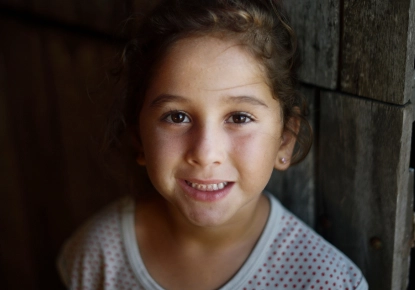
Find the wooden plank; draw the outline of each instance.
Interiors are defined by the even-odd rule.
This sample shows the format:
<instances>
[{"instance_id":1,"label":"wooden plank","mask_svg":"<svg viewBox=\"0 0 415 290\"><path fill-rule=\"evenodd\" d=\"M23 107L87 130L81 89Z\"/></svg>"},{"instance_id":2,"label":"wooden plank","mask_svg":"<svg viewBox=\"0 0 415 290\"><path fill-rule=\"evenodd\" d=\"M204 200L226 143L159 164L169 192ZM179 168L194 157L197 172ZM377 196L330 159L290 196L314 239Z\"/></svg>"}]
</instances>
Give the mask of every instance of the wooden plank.
<instances>
[{"instance_id":1,"label":"wooden plank","mask_svg":"<svg viewBox=\"0 0 415 290\"><path fill-rule=\"evenodd\" d=\"M315 156L314 152L316 147L314 145L309 154L305 160L283 172L274 171L268 184L266 190L272 193L280 200L282 204L310 226L314 228L315 222L315 179L314 160ZM302 86L300 90L310 104L310 112L309 121L312 127L315 127L314 121L315 103L315 99L316 89L308 86Z\"/></svg>"},{"instance_id":2,"label":"wooden plank","mask_svg":"<svg viewBox=\"0 0 415 290\"><path fill-rule=\"evenodd\" d=\"M54 111L45 100L44 93L44 82L40 60L41 44L40 38L30 30L18 31L13 23L1 18L0 31L0 37L8 44L1 46L1 54L4 58L3 75L5 76L4 83L4 102L8 112L9 125L8 138L15 149L9 153L16 154L11 158L17 164L8 164L15 168L19 186L12 189L18 192L9 191L8 195L20 196L20 202L16 204L7 199L5 206L9 208L13 218L8 219L10 229L17 229L20 224L15 224L16 213L23 212L23 222L28 245L27 249L15 248L23 244L7 245L6 249L13 249L17 252L24 251L29 252L29 256L36 267L30 269L30 276L34 276L31 286L36 288L47 285L40 280L41 272L54 270L45 262L52 258L51 254L57 246L51 247L55 238L59 236L59 230L49 237L47 233L53 228L52 224L58 222L52 213L57 208L63 215L59 221L65 225L67 214L65 203L60 196L61 189L58 185L62 178L62 170L61 163L56 161L60 159L59 141L54 134L50 134L49 129L55 125ZM19 281L23 275L19 270L7 267L7 279ZM19 237L19 233L11 233L8 242ZM51 276L49 281L57 283L57 276Z\"/></svg>"},{"instance_id":3,"label":"wooden plank","mask_svg":"<svg viewBox=\"0 0 415 290\"><path fill-rule=\"evenodd\" d=\"M105 76L105 70L111 68L105 66L105 62L109 62L115 54L115 50L103 42L94 42L88 39L74 35L62 34L51 31L44 33L45 40L43 54L47 56L43 58L45 76L52 85L50 93L56 98L56 109L59 113L58 118L60 136L64 153L63 158L67 183L63 193L68 199L73 220L77 224L114 197L113 191L118 191L115 187L110 187L109 176L105 173L99 153L101 136L106 117L105 110L112 97L109 93L107 80Z\"/></svg>"},{"instance_id":4,"label":"wooden plank","mask_svg":"<svg viewBox=\"0 0 415 290\"><path fill-rule=\"evenodd\" d=\"M411 212L412 224L412 230L408 233L407 233L412 239L412 246L410 259L411 259L409 274L406 278L409 280L407 289L411 289L415 288L415 234L415 212L413 212L412 214ZM411 174L409 182L409 190L412 191L412 198L411 203L414 204L415 194L415 170L412 166L410 169L410 174ZM412 143L412 152L414 152L415 143ZM412 133L414 134L414 130ZM412 159L411 162L412 164Z\"/></svg>"},{"instance_id":5,"label":"wooden plank","mask_svg":"<svg viewBox=\"0 0 415 290\"><path fill-rule=\"evenodd\" d=\"M397 221L397 233L395 236L397 237L400 244L406 246L402 249L404 254L400 256L400 260L394 262L393 276L396 277L395 281L400 282L394 285L398 289L412 289L409 285L411 280L415 279L415 275L411 274L411 269L414 265L413 255L411 256L413 249L410 248L414 246L415 239L414 241L415 234L414 229L415 214L410 207L404 206L404 202L400 204L405 208L402 209L405 214L401 215L402 219ZM409 168L408 189L408 197L407 204L414 204L415 190L414 192L415 173L413 168ZM409 272L407 268L402 268L402 266L406 266L408 262L406 254L410 257L412 266L409 267ZM406 243L409 241L413 241L410 244L411 247L407 247Z\"/></svg>"},{"instance_id":6,"label":"wooden plank","mask_svg":"<svg viewBox=\"0 0 415 290\"><path fill-rule=\"evenodd\" d=\"M338 73L339 44L340 40L340 24L339 20L340 0L312 1L314 0L292 0L284 2L291 20L293 26L298 38L301 59L302 65L300 71L300 80L303 82L326 88L334 89L337 87Z\"/></svg>"},{"instance_id":7,"label":"wooden plank","mask_svg":"<svg viewBox=\"0 0 415 290\"><path fill-rule=\"evenodd\" d=\"M0 224L7 229L8 238L2 241L2 249L12 249L17 261L22 261L19 253L27 255L21 267L17 267L6 255L0 257L7 279L31 284L13 289L59 289L60 282L56 272L55 260L62 243L78 225L98 209L120 195L120 187L109 176L105 170L99 155L99 138L105 118L105 108L111 100L111 92L103 89L96 94L88 94L89 82L96 84L104 80L105 70L104 64L110 60L114 52L113 48L106 43L71 34L20 23L6 18L0 18L0 37L7 45L0 46L0 54L2 61L0 68L1 84L1 103L7 113L6 139L9 141L4 146L11 158L0 158L1 168L13 175L12 179L5 176L9 189L1 205L10 215ZM20 277L34 277L28 281Z\"/></svg>"},{"instance_id":8,"label":"wooden plank","mask_svg":"<svg viewBox=\"0 0 415 290\"><path fill-rule=\"evenodd\" d=\"M0 242L0 272L5 275L2 278L2 287L6 289L31 289L32 285L36 284L38 279L32 270L36 268L35 260L31 249L31 243L24 203L22 199L23 194L20 182L20 178L17 164L18 162L18 156L13 142L11 138L12 122L10 116L10 112L6 104L6 75L4 55L0 53L0 152L2 152L0 160L0 228L1 235ZM25 277L25 279L12 279L17 277Z\"/></svg>"},{"instance_id":9,"label":"wooden plank","mask_svg":"<svg viewBox=\"0 0 415 290\"><path fill-rule=\"evenodd\" d=\"M341 86L342 91L394 104L406 104L415 94L415 0L386 1L382 0L344 0L342 51Z\"/></svg>"},{"instance_id":10,"label":"wooden plank","mask_svg":"<svg viewBox=\"0 0 415 290\"><path fill-rule=\"evenodd\" d=\"M122 2L114 0L109 1L93 0L86 1L80 0L62 0L58 1L40 0L27 1L23 0L0 0L0 9L16 11L38 16L56 21L68 25L87 28L88 29L111 35L120 33L123 28L123 22L132 15L139 15L147 13L158 1L133 0L123 1Z\"/></svg>"},{"instance_id":11,"label":"wooden plank","mask_svg":"<svg viewBox=\"0 0 415 290\"><path fill-rule=\"evenodd\" d=\"M412 212L412 205L409 201L411 197L408 185L410 175L409 162L411 131L413 118L412 105L396 106L355 98L332 92L323 92L321 99L319 142L319 178L317 191L320 199L318 210L324 221L319 227L323 235L347 255L361 268L367 279L371 289L405 289L409 263L410 241L408 235L412 228L407 215Z\"/></svg>"},{"instance_id":12,"label":"wooden plank","mask_svg":"<svg viewBox=\"0 0 415 290\"><path fill-rule=\"evenodd\" d=\"M405 64L405 74L404 79L405 77L404 92L404 101L410 100L413 103L415 103L415 0L410 0L409 8L408 25L408 29L407 46Z\"/></svg>"}]
</instances>

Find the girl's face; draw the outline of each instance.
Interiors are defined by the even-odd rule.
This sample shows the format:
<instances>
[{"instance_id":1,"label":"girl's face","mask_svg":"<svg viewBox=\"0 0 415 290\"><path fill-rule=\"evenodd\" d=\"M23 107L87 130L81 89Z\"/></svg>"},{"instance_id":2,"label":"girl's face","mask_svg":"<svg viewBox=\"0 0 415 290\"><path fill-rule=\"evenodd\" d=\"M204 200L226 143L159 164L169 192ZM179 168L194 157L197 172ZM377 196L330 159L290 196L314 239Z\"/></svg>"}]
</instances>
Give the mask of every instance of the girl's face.
<instances>
[{"instance_id":1,"label":"girl's face","mask_svg":"<svg viewBox=\"0 0 415 290\"><path fill-rule=\"evenodd\" d=\"M149 176L155 188L168 202L174 213L180 213L192 224L205 227L225 225L237 221L256 209L260 195L267 183L274 167L280 170L286 169L289 164L278 162L281 157L290 158L295 139L284 133L279 103L274 98L258 62L234 42L207 36L180 40L170 48L150 83L139 118L139 133L141 138L143 155L137 162L146 166Z\"/></svg>"}]
</instances>

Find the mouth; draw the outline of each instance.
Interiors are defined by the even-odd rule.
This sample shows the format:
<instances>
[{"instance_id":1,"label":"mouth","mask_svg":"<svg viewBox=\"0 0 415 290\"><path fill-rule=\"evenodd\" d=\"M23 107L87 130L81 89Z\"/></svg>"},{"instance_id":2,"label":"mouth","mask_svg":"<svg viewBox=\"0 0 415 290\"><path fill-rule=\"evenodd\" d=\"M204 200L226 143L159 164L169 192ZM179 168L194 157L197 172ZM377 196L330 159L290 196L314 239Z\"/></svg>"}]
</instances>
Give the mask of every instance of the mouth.
<instances>
[{"instance_id":1,"label":"mouth","mask_svg":"<svg viewBox=\"0 0 415 290\"><path fill-rule=\"evenodd\" d=\"M220 200L226 197L230 193L233 186L235 182L224 182L210 181L213 183L199 183L181 179L179 183L187 196L197 201L208 202L215 202Z\"/></svg>"},{"instance_id":2,"label":"mouth","mask_svg":"<svg viewBox=\"0 0 415 290\"><path fill-rule=\"evenodd\" d=\"M185 180L186 184L198 190L203 191L217 191L222 189L226 187L228 183L229 182L224 182L209 184L205 184L195 183Z\"/></svg>"}]
</instances>

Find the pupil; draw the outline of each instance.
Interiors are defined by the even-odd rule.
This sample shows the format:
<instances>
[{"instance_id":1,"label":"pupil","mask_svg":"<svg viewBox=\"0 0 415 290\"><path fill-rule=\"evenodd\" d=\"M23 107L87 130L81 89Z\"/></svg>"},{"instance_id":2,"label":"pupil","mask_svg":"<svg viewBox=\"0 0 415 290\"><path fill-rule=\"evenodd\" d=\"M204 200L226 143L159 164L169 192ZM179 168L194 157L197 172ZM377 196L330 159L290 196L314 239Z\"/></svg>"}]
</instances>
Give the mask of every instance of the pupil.
<instances>
[{"instance_id":1,"label":"pupil","mask_svg":"<svg viewBox=\"0 0 415 290\"><path fill-rule=\"evenodd\" d=\"M233 121L236 123L244 123L246 120L246 116L242 115L237 115L233 116Z\"/></svg>"},{"instance_id":2,"label":"pupil","mask_svg":"<svg viewBox=\"0 0 415 290\"><path fill-rule=\"evenodd\" d=\"M173 114L172 117L173 122L178 123L183 122L184 118L185 118L184 114L180 113L175 113L177 114Z\"/></svg>"}]
</instances>

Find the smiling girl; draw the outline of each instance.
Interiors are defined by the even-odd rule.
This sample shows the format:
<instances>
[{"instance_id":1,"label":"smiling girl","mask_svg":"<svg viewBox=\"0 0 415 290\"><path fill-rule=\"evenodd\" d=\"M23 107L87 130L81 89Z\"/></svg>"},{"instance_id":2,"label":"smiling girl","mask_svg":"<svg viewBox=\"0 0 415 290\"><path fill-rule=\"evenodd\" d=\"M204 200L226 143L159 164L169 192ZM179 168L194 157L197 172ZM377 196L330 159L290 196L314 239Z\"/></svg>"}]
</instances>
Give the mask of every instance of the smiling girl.
<instances>
[{"instance_id":1,"label":"smiling girl","mask_svg":"<svg viewBox=\"0 0 415 290\"><path fill-rule=\"evenodd\" d=\"M273 196L263 192L273 169L284 170L305 157L311 144L311 132L305 119L302 99L295 89L295 41L293 33L281 11L280 1L217 0L213 1L164 1L144 20L139 31L126 47L124 55L125 75L127 82L119 123L126 127L114 127L115 137L123 132L132 132L137 154L137 163L145 167L153 189L115 203L96 216L67 242L59 261L59 270L66 285L72 289L367 289L367 284L358 268L346 257L281 206Z\"/></svg>"}]
</instances>

